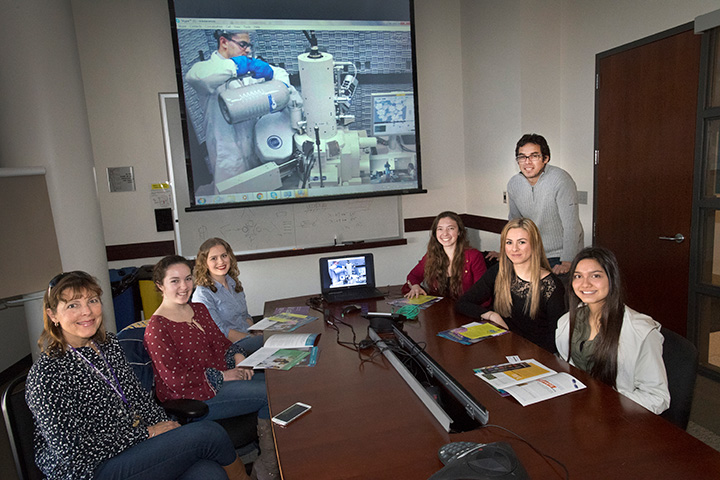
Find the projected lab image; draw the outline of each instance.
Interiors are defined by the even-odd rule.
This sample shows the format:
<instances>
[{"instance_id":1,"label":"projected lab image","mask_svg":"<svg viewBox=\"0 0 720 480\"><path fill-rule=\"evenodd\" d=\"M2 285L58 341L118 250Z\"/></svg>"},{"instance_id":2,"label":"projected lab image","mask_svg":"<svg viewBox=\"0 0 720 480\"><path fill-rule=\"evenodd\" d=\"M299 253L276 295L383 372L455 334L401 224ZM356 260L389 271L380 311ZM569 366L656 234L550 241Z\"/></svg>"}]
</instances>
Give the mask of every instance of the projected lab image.
<instances>
[{"instance_id":1,"label":"projected lab image","mask_svg":"<svg viewBox=\"0 0 720 480\"><path fill-rule=\"evenodd\" d=\"M330 288L345 287L350 286L365 285L367 284L365 260L364 257L355 257L353 258L341 259L333 260L328 263L328 268L331 281Z\"/></svg>"},{"instance_id":2,"label":"projected lab image","mask_svg":"<svg viewBox=\"0 0 720 480\"><path fill-rule=\"evenodd\" d=\"M236 24L231 28L189 28L183 23L177 30L183 82L192 187L195 205L266 201L370 193L388 190L411 190L419 188L416 142L411 37L408 25L379 29L348 25L332 30L263 29L247 30Z\"/></svg>"}]
</instances>

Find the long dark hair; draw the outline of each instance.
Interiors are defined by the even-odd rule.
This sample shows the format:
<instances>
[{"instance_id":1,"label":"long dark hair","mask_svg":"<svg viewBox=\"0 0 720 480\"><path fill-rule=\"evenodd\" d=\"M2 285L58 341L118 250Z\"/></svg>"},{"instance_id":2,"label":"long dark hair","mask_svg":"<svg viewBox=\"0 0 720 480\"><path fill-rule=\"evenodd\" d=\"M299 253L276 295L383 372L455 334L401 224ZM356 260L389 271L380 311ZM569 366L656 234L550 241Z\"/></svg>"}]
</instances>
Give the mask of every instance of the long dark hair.
<instances>
[{"instance_id":1,"label":"long dark hair","mask_svg":"<svg viewBox=\"0 0 720 480\"><path fill-rule=\"evenodd\" d=\"M465 261L465 252L470 246L467 237L467 233L461 218L457 213L450 211L444 211L436 216L430 229L430 239L428 243L424 273L424 281L428 288L453 298L457 298L462 295L462 279ZM450 262L444 248L437 239L437 230L439 221L444 218L449 218L457 224L458 236L452 263L452 274L448 280L447 273Z\"/></svg>"},{"instance_id":2,"label":"long dark hair","mask_svg":"<svg viewBox=\"0 0 720 480\"><path fill-rule=\"evenodd\" d=\"M614 387L616 386L618 346L625 308L623 287L617 259L613 252L603 247L587 247L579 252L573 261L570 270L572 282L578 263L583 260L590 259L597 261L607 276L609 284L608 294L602 307L599 332L596 338L593 356L594 364L589 373L594 377ZM568 289L569 305L569 331L570 347L567 361L572 357L572 337L576 323L577 313L580 308L587 308L576 295L574 288Z\"/></svg>"},{"instance_id":3,"label":"long dark hair","mask_svg":"<svg viewBox=\"0 0 720 480\"><path fill-rule=\"evenodd\" d=\"M185 258L178 255L170 255L163 258L159 261L156 264L153 268L152 276L157 292L162 290L158 287L163 285L163 281L170 266L177 264L181 264L186 265L192 273L193 265Z\"/></svg>"}]
</instances>

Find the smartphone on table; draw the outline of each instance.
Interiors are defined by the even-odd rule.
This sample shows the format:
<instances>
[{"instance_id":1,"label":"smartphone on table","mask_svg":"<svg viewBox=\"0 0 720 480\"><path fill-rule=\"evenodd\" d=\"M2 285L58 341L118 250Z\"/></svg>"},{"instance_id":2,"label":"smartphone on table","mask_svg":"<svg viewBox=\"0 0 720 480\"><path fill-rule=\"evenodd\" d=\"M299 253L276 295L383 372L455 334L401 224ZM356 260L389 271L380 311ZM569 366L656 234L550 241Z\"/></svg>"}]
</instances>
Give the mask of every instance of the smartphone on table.
<instances>
[{"instance_id":1,"label":"smartphone on table","mask_svg":"<svg viewBox=\"0 0 720 480\"><path fill-rule=\"evenodd\" d=\"M300 402L296 402L296 403L287 408L276 415L272 419L273 422L281 426L285 426L295 420L302 415L310 410L312 406Z\"/></svg>"}]
</instances>

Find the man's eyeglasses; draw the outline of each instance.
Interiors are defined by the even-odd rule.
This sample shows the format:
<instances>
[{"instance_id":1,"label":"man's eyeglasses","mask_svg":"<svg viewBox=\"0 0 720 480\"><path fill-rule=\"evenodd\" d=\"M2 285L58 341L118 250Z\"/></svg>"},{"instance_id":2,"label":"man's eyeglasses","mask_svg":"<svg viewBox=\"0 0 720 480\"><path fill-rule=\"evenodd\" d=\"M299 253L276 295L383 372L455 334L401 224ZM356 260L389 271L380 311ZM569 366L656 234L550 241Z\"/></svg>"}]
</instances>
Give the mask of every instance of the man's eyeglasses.
<instances>
[{"instance_id":1,"label":"man's eyeglasses","mask_svg":"<svg viewBox=\"0 0 720 480\"><path fill-rule=\"evenodd\" d=\"M229 40L236 44L241 48L245 49L250 48L252 48L253 45L251 43L244 41L238 41L231 38L229 38Z\"/></svg>"},{"instance_id":2,"label":"man's eyeglasses","mask_svg":"<svg viewBox=\"0 0 720 480\"><path fill-rule=\"evenodd\" d=\"M542 154L538 153L533 153L529 155L517 155L515 160L519 163L523 163L528 161L533 162L535 162L541 159L542 159Z\"/></svg>"},{"instance_id":3,"label":"man's eyeglasses","mask_svg":"<svg viewBox=\"0 0 720 480\"><path fill-rule=\"evenodd\" d=\"M57 275L50 280L48 288L48 293L62 280L68 276L73 275L85 279L93 279L86 272L80 271L73 271L69 272L64 272Z\"/></svg>"}]
</instances>

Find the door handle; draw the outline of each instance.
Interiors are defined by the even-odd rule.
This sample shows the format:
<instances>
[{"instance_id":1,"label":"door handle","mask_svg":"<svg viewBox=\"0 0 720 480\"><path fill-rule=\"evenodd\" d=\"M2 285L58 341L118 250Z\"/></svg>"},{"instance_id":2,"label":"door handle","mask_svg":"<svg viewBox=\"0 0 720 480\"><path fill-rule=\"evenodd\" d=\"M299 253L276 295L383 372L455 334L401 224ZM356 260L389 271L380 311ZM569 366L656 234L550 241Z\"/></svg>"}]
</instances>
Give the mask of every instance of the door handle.
<instances>
[{"instance_id":1,"label":"door handle","mask_svg":"<svg viewBox=\"0 0 720 480\"><path fill-rule=\"evenodd\" d=\"M674 241L678 243L682 243L683 242L685 238L682 234L678 233L673 237L668 237L662 236L658 238L662 240Z\"/></svg>"}]
</instances>

